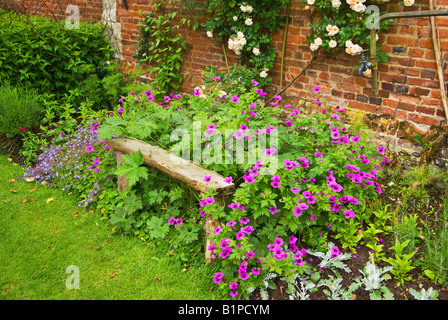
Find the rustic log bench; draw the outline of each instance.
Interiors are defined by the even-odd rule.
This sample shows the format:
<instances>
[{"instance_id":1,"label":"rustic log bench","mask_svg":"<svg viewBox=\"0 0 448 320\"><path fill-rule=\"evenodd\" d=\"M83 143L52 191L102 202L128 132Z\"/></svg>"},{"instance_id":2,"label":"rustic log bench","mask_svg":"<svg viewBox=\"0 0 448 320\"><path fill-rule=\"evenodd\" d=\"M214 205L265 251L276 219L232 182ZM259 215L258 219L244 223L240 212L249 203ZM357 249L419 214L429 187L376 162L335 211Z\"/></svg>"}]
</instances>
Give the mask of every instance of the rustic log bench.
<instances>
[{"instance_id":1,"label":"rustic log bench","mask_svg":"<svg viewBox=\"0 0 448 320\"><path fill-rule=\"evenodd\" d=\"M215 198L218 205L224 206L228 197L235 192L235 188L233 183L226 183L223 176L211 170L207 169L192 161L184 159L160 147L151 145L136 139L128 138L119 138L108 141L108 145L116 151L117 167L123 163L122 155L140 151L144 159L144 164L159 171L167 176L184 184L202 193L206 192L213 188L218 194ZM206 235L205 248L205 260L209 265L211 262L211 252L207 249L211 242L208 235L219 225L219 222L213 220L210 214L205 214L204 230ZM118 191L120 192L128 188L128 183L125 176L118 176ZM211 176L209 183L204 181L204 176Z\"/></svg>"}]
</instances>

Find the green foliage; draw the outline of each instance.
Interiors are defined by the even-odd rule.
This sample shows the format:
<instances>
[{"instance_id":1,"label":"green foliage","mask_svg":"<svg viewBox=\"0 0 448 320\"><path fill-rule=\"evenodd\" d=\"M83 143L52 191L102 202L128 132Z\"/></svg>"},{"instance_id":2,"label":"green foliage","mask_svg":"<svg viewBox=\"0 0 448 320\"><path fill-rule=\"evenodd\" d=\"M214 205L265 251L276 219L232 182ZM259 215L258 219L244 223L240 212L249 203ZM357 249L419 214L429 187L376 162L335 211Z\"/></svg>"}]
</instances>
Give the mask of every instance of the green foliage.
<instances>
[{"instance_id":1,"label":"green foliage","mask_svg":"<svg viewBox=\"0 0 448 320\"><path fill-rule=\"evenodd\" d=\"M64 98L72 90L79 90L77 95L70 94L74 100L72 104L76 106L87 99L94 101L94 109L101 109L113 105L118 95L117 91L121 86L122 82L121 75L116 72L116 65L113 59L113 52L103 32L104 25L81 22L79 29L68 29L61 23L45 17L21 15L11 12L0 11L0 78L4 81L10 81L12 85L19 85L35 89L42 93L54 94L57 100Z\"/></svg>"},{"instance_id":2,"label":"green foliage","mask_svg":"<svg viewBox=\"0 0 448 320\"><path fill-rule=\"evenodd\" d=\"M429 278L435 280L444 286L448 285L448 199L445 195L442 213L434 222L433 226L427 226L424 231L424 246L425 250L424 255L424 261L423 266L425 271L424 272Z\"/></svg>"},{"instance_id":3,"label":"green foliage","mask_svg":"<svg viewBox=\"0 0 448 320\"><path fill-rule=\"evenodd\" d=\"M140 150L137 152L122 156L123 160L123 164L116 169L115 174L118 175L122 175L126 176L126 180L128 181L129 187L133 187L141 178L148 179L148 169L141 165L145 162L142 154Z\"/></svg>"},{"instance_id":4,"label":"green foliage","mask_svg":"<svg viewBox=\"0 0 448 320\"><path fill-rule=\"evenodd\" d=\"M40 97L40 111L45 110L35 128L37 130L26 130L21 133L21 137L23 145L19 153L23 156L25 165L29 166L34 164L38 157L51 143L54 145L60 145L68 142L67 137L75 135L80 126L88 125L92 122L97 120L105 115L105 110L96 112L92 110L93 103L88 101L82 102L79 107L78 113L75 108L68 102L59 102L53 99L55 95L43 94Z\"/></svg>"},{"instance_id":5,"label":"green foliage","mask_svg":"<svg viewBox=\"0 0 448 320\"><path fill-rule=\"evenodd\" d=\"M252 80L258 77L258 73L257 70L243 65L230 65L227 71L222 71L213 66L206 67L203 73L202 83L203 83L208 87L212 87L214 86L221 91L223 95L232 92L238 92L242 93L250 90L253 86ZM219 77L219 81L213 80Z\"/></svg>"},{"instance_id":6,"label":"green foliage","mask_svg":"<svg viewBox=\"0 0 448 320\"><path fill-rule=\"evenodd\" d=\"M289 1L287 0L263 0L257 1L250 6L249 3L233 1L224 2L217 0L209 0L204 3L204 9L209 15L207 21L202 25L214 42L221 42L226 46L226 50L232 50L238 56L240 65L245 66L248 73L246 79L258 81L263 86L269 84L271 79L267 77L269 70L272 70L277 50L272 46L270 34L278 31L286 19L279 14ZM240 74L244 77L244 72Z\"/></svg>"},{"instance_id":7,"label":"green foliage","mask_svg":"<svg viewBox=\"0 0 448 320\"><path fill-rule=\"evenodd\" d=\"M363 277L355 279L357 280L355 281L365 288L366 291L374 292L382 288L381 282L391 279L391 276L386 273L390 271L394 268L392 266L388 266L383 268L379 268L373 265L369 260L363 270L359 270L363 276Z\"/></svg>"},{"instance_id":8,"label":"green foliage","mask_svg":"<svg viewBox=\"0 0 448 320\"><path fill-rule=\"evenodd\" d=\"M162 2L155 4L155 11L162 11L156 15L153 11L141 20L140 35L138 47L134 56L141 62L149 65L147 71L155 76L153 83L156 88L161 92L177 92L184 77L179 73L183 59L182 55L187 48L183 35L176 31L182 26L173 22L177 16L177 12L166 13Z\"/></svg>"},{"instance_id":9,"label":"green foliage","mask_svg":"<svg viewBox=\"0 0 448 320\"><path fill-rule=\"evenodd\" d=\"M320 281L318 287L325 286L330 290L323 289L324 294L327 296L329 300L352 300L352 292L358 288L356 283L351 284L349 288L343 289L341 284L339 284L343 281L342 277L335 278L331 274L328 279L324 279Z\"/></svg>"},{"instance_id":10,"label":"green foliage","mask_svg":"<svg viewBox=\"0 0 448 320\"><path fill-rule=\"evenodd\" d=\"M329 1L315 0L302 0L309 10L309 14L311 21L308 25L312 31L311 34L306 36L307 43L312 51L322 49L331 54L336 54L340 48L348 54L354 56L360 54L362 50L368 50L370 43L370 33L374 18L373 14L377 11L378 16L386 13L383 5L377 5L371 10L366 10L368 5L358 1L345 1L335 0ZM380 50L380 44L377 40L377 45L376 49L378 62L383 62L388 60L389 56ZM379 28L376 33L387 30L390 20L384 20L380 22Z\"/></svg>"},{"instance_id":11,"label":"green foliage","mask_svg":"<svg viewBox=\"0 0 448 320\"><path fill-rule=\"evenodd\" d=\"M432 287L427 290L424 289L424 288L419 292L412 288L409 288L409 292L413 295L416 300L437 300L438 295L438 291L433 289Z\"/></svg>"},{"instance_id":12,"label":"green foliage","mask_svg":"<svg viewBox=\"0 0 448 320\"><path fill-rule=\"evenodd\" d=\"M390 248L395 251L395 258L384 258L383 261L390 263L393 268L391 272L398 281L398 285L404 286L404 282L412 279L408 273L411 270L415 268L412 264L413 263L412 258L416 252L415 251L407 254L404 251L409 242L409 239L401 243L399 240L395 240L395 245Z\"/></svg>"},{"instance_id":13,"label":"green foliage","mask_svg":"<svg viewBox=\"0 0 448 320\"><path fill-rule=\"evenodd\" d=\"M408 246L406 246L405 252L408 253L414 251L419 241L419 237L423 234L421 229L418 225L418 218L417 214L409 215L402 214L399 221L394 222L394 229L395 237L402 242L409 240Z\"/></svg>"},{"instance_id":14,"label":"green foliage","mask_svg":"<svg viewBox=\"0 0 448 320\"><path fill-rule=\"evenodd\" d=\"M28 89L21 87L15 87L8 83L5 83L0 86L0 135L10 138L17 136L22 132L34 129L38 127L43 116L43 111L41 105L41 97L36 90Z\"/></svg>"}]
</instances>

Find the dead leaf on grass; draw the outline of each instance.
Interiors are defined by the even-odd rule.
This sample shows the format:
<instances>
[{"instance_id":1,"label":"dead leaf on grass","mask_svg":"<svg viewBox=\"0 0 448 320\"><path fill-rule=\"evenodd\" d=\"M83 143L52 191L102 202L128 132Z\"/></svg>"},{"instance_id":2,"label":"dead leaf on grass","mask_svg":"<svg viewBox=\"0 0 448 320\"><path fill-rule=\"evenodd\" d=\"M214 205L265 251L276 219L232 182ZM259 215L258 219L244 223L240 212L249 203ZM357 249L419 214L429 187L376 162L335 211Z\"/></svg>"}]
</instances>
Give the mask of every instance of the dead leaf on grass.
<instances>
[{"instance_id":1,"label":"dead leaf on grass","mask_svg":"<svg viewBox=\"0 0 448 320\"><path fill-rule=\"evenodd\" d=\"M17 193L17 190L11 189L10 188L10 192L15 193Z\"/></svg>"},{"instance_id":2,"label":"dead leaf on grass","mask_svg":"<svg viewBox=\"0 0 448 320\"><path fill-rule=\"evenodd\" d=\"M32 192L31 193L36 191L36 189L32 189L28 192Z\"/></svg>"},{"instance_id":3,"label":"dead leaf on grass","mask_svg":"<svg viewBox=\"0 0 448 320\"><path fill-rule=\"evenodd\" d=\"M54 198L48 198L46 201L47 204L54 201Z\"/></svg>"}]
</instances>

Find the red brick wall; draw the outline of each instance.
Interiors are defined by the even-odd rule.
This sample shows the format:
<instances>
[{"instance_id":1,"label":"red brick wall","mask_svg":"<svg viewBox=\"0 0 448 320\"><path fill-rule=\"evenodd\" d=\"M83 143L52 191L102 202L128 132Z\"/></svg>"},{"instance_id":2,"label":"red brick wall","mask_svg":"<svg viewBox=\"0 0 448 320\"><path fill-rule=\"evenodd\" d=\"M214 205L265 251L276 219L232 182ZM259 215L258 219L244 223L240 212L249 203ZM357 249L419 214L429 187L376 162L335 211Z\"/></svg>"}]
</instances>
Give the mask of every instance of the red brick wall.
<instances>
[{"instance_id":1,"label":"red brick wall","mask_svg":"<svg viewBox=\"0 0 448 320\"><path fill-rule=\"evenodd\" d=\"M103 8L101 0L5 0L6 3L15 2L22 13L27 13L43 15L55 18L57 20L65 20L69 16L65 12L69 5L75 5L79 7L80 11L80 21L100 22Z\"/></svg>"},{"instance_id":2,"label":"red brick wall","mask_svg":"<svg viewBox=\"0 0 448 320\"><path fill-rule=\"evenodd\" d=\"M381 50L391 56L390 61L379 64L379 92L377 97L372 95L371 83L368 79L358 77L352 66L359 65L360 56L352 57L343 52L333 55L319 54L316 62L285 93L288 97L312 99L312 87L320 84L325 102L366 113L364 120L371 123L373 130L382 130L378 119L393 115L396 107L395 122L407 122L406 128L411 127L406 137L409 141L415 133L432 133L446 118L441 99L435 59L430 30L429 18L402 18L393 20L388 31L380 34ZM184 36L189 49L185 54L181 72L184 77L183 90L191 92L193 87L199 83L205 66L211 65L226 68L221 44L213 44L202 28L196 32L186 27L181 32ZM292 1L289 26L286 45L283 86L287 85L304 67L311 57L311 50L303 43L310 32L308 26L308 13L301 1ZM123 56L128 65L135 65L132 55L135 51L138 40L140 15L135 11L140 10L148 14L152 9L147 0L117 0L117 22L121 23ZM98 21L101 17L101 0L45 0L52 3L52 8L58 12L57 16L65 19L65 8L68 3L79 5L82 11L81 20L89 20ZM272 36L274 46L278 51L273 70L268 71L272 79L271 92L279 91L281 53L283 37L283 29ZM441 41L442 57L448 58L448 17L435 17ZM427 0L422 0L419 5L406 8L389 5L391 11L399 11L428 10ZM35 10L36 4L44 1L23 0L22 3L31 11ZM404 137L398 124L395 131L388 131L389 136L397 138ZM448 9L448 0L436 0L436 9ZM236 57L228 50L229 63L236 63ZM48 12L41 4L41 12ZM422 36L416 46L417 35ZM404 71L407 76L402 85ZM448 80L448 72L445 71L445 80ZM124 7L124 2L128 4L128 9ZM189 12L190 18L196 14Z\"/></svg>"}]
</instances>

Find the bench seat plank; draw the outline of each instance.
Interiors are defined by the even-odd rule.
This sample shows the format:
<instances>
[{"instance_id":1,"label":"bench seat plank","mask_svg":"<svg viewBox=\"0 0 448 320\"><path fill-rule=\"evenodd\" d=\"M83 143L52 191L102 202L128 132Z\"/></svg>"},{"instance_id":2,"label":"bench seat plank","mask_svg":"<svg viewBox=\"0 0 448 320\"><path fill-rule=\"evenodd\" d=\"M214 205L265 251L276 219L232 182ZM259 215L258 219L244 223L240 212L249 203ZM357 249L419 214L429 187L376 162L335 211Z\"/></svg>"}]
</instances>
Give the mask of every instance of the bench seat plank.
<instances>
[{"instance_id":1,"label":"bench seat plank","mask_svg":"<svg viewBox=\"0 0 448 320\"><path fill-rule=\"evenodd\" d=\"M128 138L119 138L108 141L109 146L124 154L134 153L140 150L145 160L146 165L159 171L171 178L181 182L195 190L202 192L206 192L212 188L222 195L231 195L234 191L234 184L225 182L223 176L211 170L207 169L192 161L184 159L166 150L157 146L153 146L136 139ZM209 183L204 181L204 176L211 176Z\"/></svg>"}]
</instances>

